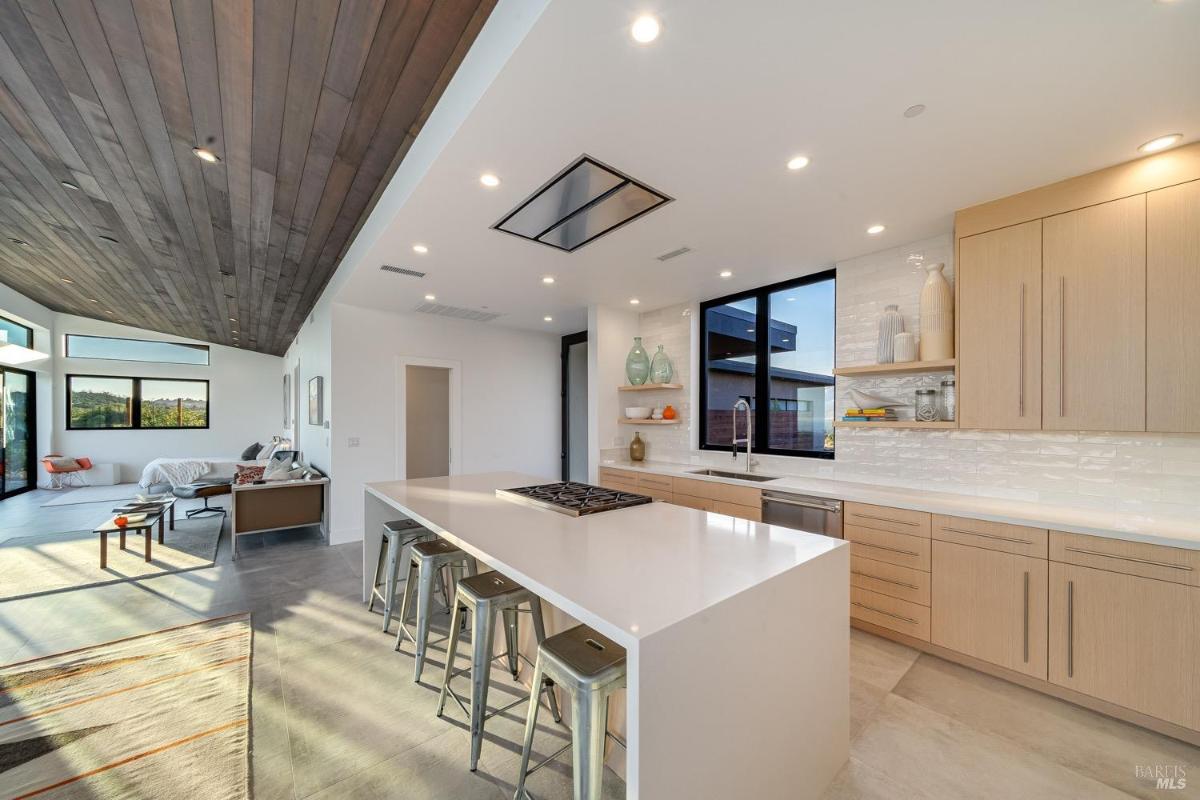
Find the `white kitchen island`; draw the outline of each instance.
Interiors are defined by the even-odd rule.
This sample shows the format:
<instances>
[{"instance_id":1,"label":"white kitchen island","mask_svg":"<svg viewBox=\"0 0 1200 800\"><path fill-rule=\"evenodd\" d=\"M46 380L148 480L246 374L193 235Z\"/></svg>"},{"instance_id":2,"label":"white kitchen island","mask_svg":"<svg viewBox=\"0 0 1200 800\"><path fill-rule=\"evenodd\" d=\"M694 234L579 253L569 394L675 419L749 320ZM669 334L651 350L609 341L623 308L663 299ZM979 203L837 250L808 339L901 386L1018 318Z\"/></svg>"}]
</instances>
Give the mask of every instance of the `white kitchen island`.
<instances>
[{"instance_id":1,"label":"white kitchen island","mask_svg":"<svg viewBox=\"0 0 1200 800\"><path fill-rule=\"evenodd\" d=\"M375 568L383 523L400 515L412 518L538 594L546 602L626 647L628 655L625 779L628 798L745 798L798 800L817 796L848 759L849 546L843 541L660 502L578 517L521 505L496 496L496 490L548 482L536 476L499 472L369 484L365 493L364 600Z\"/></svg>"}]
</instances>

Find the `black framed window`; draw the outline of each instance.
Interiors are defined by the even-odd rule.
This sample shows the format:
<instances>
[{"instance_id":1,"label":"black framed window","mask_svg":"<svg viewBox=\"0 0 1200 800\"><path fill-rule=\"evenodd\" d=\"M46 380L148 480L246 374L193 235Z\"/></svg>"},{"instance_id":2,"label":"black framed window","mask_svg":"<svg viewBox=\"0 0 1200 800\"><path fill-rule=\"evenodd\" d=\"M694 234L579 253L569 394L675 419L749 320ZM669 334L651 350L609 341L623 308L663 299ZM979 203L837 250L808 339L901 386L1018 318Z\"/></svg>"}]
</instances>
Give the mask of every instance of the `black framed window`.
<instances>
[{"instance_id":1,"label":"black framed window","mask_svg":"<svg viewBox=\"0 0 1200 800\"><path fill-rule=\"evenodd\" d=\"M836 277L834 269L805 277L705 302L700 306L700 448L731 451L735 422L733 407L740 398L749 402L753 413L753 451L760 453L825 458L833 458L835 301ZM737 437L745 437L744 411L736 417Z\"/></svg>"},{"instance_id":2,"label":"black framed window","mask_svg":"<svg viewBox=\"0 0 1200 800\"><path fill-rule=\"evenodd\" d=\"M0 315L0 330L7 338L5 343L16 345L27 348L33 348L33 331L30 327Z\"/></svg>"},{"instance_id":3,"label":"black framed window","mask_svg":"<svg viewBox=\"0 0 1200 800\"><path fill-rule=\"evenodd\" d=\"M67 375L67 428L71 430L156 429L207 429L209 425L209 389L208 380L147 378L117 376Z\"/></svg>"},{"instance_id":4,"label":"black framed window","mask_svg":"<svg viewBox=\"0 0 1200 800\"><path fill-rule=\"evenodd\" d=\"M210 347L203 345L176 342L105 337L79 334L65 334L65 357L161 363L170 363L207 366L210 362Z\"/></svg>"}]
</instances>

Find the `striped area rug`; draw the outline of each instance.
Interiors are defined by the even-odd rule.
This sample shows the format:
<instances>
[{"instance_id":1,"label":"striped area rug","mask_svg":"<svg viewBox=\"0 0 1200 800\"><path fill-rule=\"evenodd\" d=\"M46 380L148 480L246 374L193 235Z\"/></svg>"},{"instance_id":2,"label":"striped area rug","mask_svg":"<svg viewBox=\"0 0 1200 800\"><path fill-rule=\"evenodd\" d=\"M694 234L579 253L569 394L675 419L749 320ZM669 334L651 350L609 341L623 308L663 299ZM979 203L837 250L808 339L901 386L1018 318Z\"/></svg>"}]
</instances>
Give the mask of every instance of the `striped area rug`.
<instances>
[{"instance_id":1,"label":"striped area rug","mask_svg":"<svg viewBox=\"0 0 1200 800\"><path fill-rule=\"evenodd\" d=\"M248 797L249 703L251 632L249 613L195 623L60 654L0 667L0 798L153 798L157 800L219 800Z\"/></svg>"}]
</instances>

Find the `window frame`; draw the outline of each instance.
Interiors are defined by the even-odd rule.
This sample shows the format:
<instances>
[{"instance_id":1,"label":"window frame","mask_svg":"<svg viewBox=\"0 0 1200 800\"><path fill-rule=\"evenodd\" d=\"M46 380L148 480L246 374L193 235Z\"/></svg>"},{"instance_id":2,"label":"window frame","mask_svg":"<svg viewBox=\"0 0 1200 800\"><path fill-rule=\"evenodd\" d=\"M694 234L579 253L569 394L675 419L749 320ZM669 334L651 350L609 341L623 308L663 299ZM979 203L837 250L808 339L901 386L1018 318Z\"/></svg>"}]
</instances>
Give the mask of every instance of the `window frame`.
<instances>
[{"instance_id":1,"label":"window frame","mask_svg":"<svg viewBox=\"0 0 1200 800\"><path fill-rule=\"evenodd\" d=\"M5 315L0 315L0 319L9 324L15 327L23 329L27 334L27 344L22 346L33 349L35 344L34 335L34 331L32 327L11 318ZM16 344L9 341L8 344Z\"/></svg>"},{"instance_id":2,"label":"window frame","mask_svg":"<svg viewBox=\"0 0 1200 800\"><path fill-rule=\"evenodd\" d=\"M201 378L142 376L71 373L65 376L65 430L80 431L126 431L149 430L194 431L208 430L211 426L211 389L209 380ZM128 427L82 427L73 425L71 419L71 407L72 383L75 378L87 378L132 381L132 414L133 424ZM205 387L205 424L201 426L145 426L141 424L142 381L203 383Z\"/></svg>"},{"instance_id":3,"label":"window frame","mask_svg":"<svg viewBox=\"0 0 1200 800\"><path fill-rule=\"evenodd\" d=\"M814 273L701 302L699 306L699 337L698 388L699 450L734 452L735 448L728 444L711 444L707 443L708 423L708 352L707 313L709 309L748 299L755 299L755 331L766 331L765 335L756 334L754 383L756 400L753 416L753 452L766 455L833 460L837 446L831 451L808 451L788 450L769 447L770 391L770 363L769 340L770 296L774 293L829 280L834 281L834 341L836 346L837 320L836 316L837 274L836 266Z\"/></svg>"},{"instance_id":4,"label":"window frame","mask_svg":"<svg viewBox=\"0 0 1200 800\"><path fill-rule=\"evenodd\" d=\"M176 364L181 366L198 367L211 367L211 348L207 345L161 340L150 340L125 337L106 336L71 333L65 333L63 344L64 357L88 360L109 360L130 363ZM70 343L73 338L84 339L92 339L173 345L203 351L206 356L206 361L202 364L192 362L122 358L76 355L72 355L70 351Z\"/></svg>"}]
</instances>

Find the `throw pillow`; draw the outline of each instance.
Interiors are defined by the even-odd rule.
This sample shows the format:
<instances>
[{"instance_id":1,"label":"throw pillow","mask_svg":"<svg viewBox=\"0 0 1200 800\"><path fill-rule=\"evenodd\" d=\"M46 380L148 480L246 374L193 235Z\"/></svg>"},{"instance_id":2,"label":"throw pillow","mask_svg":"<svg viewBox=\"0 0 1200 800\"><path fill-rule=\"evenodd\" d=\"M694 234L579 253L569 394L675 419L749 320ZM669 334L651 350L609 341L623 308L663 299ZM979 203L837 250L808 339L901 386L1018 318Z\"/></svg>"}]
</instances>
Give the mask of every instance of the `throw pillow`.
<instances>
[{"instance_id":1,"label":"throw pillow","mask_svg":"<svg viewBox=\"0 0 1200 800\"><path fill-rule=\"evenodd\" d=\"M264 460L270 458L272 454L276 449L277 445L273 443L266 443L259 451L255 460Z\"/></svg>"},{"instance_id":2,"label":"throw pillow","mask_svg":"<svg viewBox=\"0 0 1200 800\"><path fill-rule=\"evenodd\" d=\"M272 459L267 464L262 478L269 481L286 480L291 479L292 465L292 460L283 461Z\"/></svg>"},{"instance_id":3,"label":"throw pillow","mask_svg":"<svg viewBox=\"0 0 1200 800\"><path fill-rule=\"evenodd\" d=\"M236 464L236 470L235 485L243 485L251 483L258 480L262 480L265 468L265 466Z\"/></svg>"},{"instance_id":4,"label":"throw pillow","mask_svg":"<svg viewBox=\"0 0 1200 800\"><path fill-rule=\"evenodd\" d=\"M261 450L262 445L256 441L256 442L251 445L244 450L239 457L242 460L255 460L259 451Z\"/></svg>"}]
</instances>

